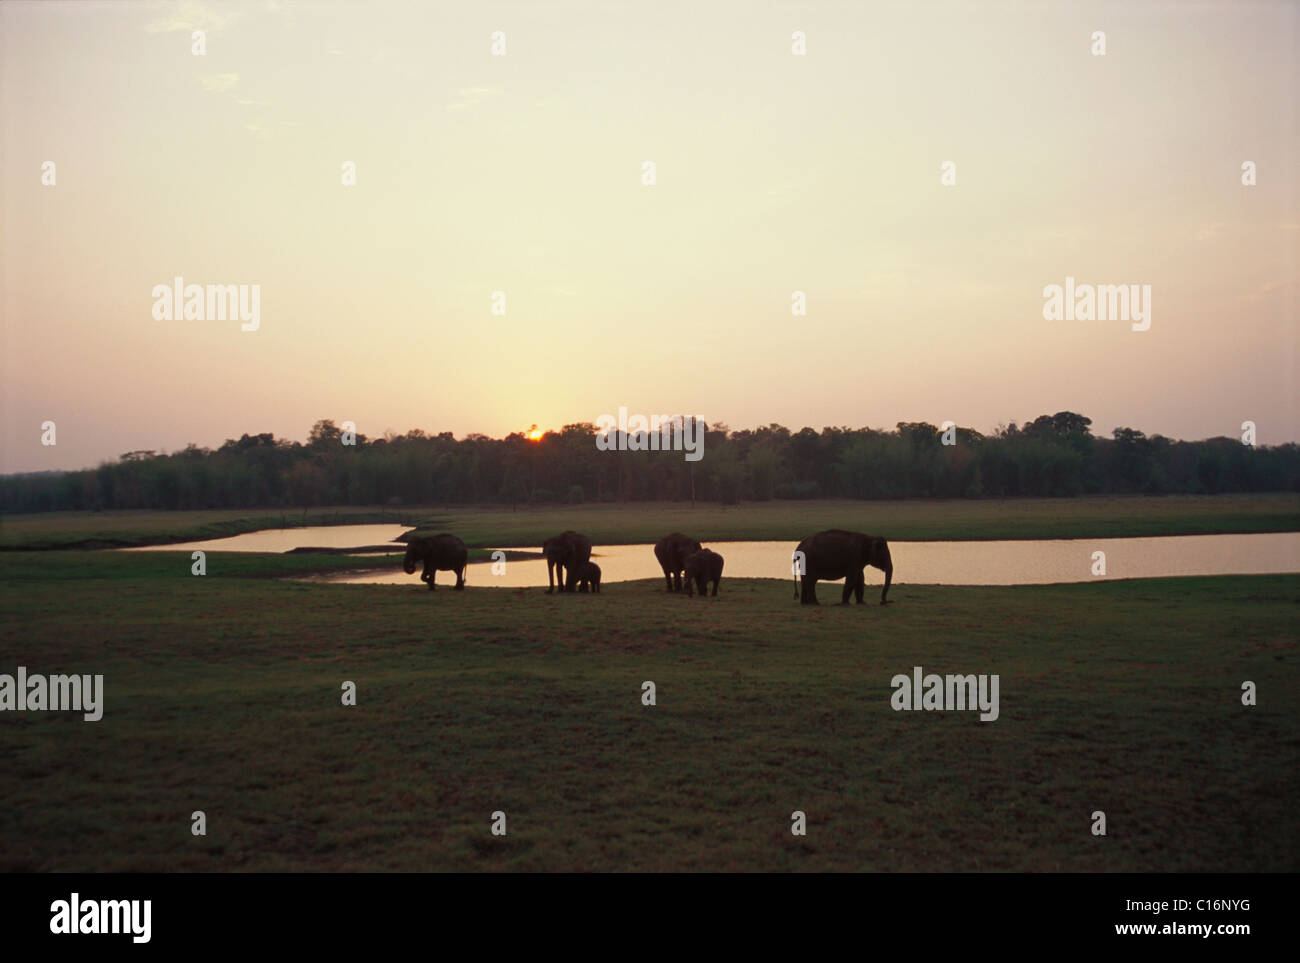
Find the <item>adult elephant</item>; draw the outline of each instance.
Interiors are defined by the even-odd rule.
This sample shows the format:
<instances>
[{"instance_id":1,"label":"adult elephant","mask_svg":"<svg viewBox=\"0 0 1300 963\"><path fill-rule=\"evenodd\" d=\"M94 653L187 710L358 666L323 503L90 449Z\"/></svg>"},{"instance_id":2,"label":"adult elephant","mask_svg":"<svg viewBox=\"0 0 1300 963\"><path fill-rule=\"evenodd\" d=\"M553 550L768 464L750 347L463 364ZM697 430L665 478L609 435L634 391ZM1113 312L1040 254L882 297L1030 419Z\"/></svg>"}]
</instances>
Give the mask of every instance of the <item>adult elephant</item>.
<instances>
[{"instance_id":1,"label":"adult elephant","mask_svg":"<svg viewBox=\"0 0 1300 963\"><path fill-rule=\"evenodd\" d=\"M568 530L543 542L542 550L547 562L548 574L548 594L552 593L558 583L561 592L575 592L578 579L578 569L590 559L592 546L590 540L581 534Z\"/></svg>"},{"instance_id":2,"label":"adult elephant","mask_svg":"<svg viewBox=\"0 0 1300 963\"><path fill-rule=\"evenodd\" d=\"M403 566L406 574L413 574L418 563L423 563L421 580L427 582L429 589L435 591L435 575L437 571L454 571L457 577L455 589L464 590L467 559L467 548L461 539L451 534L443 533L435 536L411 538L408 542Z\"/></svg>"},{"instance_id":3,"label":"adult elephant","mask_svg":"<svg viewBox=\"0 0 1300 963\"><path fill-rule=\"evenodd\" d=\"M864 568L869 565L883 571L886 575L879 604L887 604L886 597L892 581L893 566L888 544L884 538L841 530L826 530L807 538L798 544L797 553L802 553L802 568L799 554L795 556L796 587L795 594L803 604L818 605L815 588L817 580L845 580L841 604L848 604L851 595L855 595L858 605L864 601L865 579Z\"/></svg>"},{"instance_id":4,"label":"adult elephant","mask_svg":"<svg viewBox=\"0 0 1300 963\"><path fill-rule=\"evenodd\" d=\"M654 545L654 553L666 578L667 592L682 591L683 587L682 575L687 557L701 550L701 543L677 531L665 536Z\"/></svg>"},{"instance_id":5,"label":"adult elephant","mask_svg":"<svg viewBox=\"0 0 1300 963\"><path fill-rule=\"evenodd\" d=\"M696 588L703 598L706 594L707 583L712 582L712 594L716 598L724 563L722 556L708 549L702 549L688 556L685 562L685 586L688 597L693 597Z\"/></svg>"}]
</instances>

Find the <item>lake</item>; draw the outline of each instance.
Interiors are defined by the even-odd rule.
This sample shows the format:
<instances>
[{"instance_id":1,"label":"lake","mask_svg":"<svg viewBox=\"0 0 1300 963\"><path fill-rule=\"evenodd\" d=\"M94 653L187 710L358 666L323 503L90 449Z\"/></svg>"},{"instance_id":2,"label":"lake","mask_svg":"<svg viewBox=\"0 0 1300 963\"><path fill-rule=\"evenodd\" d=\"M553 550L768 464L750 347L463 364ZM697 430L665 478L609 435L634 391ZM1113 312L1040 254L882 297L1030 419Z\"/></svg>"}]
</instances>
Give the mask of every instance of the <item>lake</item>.
<instances>
[{"instance_id":1,"label":"lake","mask_svg":"<svg viewBox=\"0 0 1300 963\"><path fill-rule=\"evenodd\" d=\"M206 551L259 552L282 553L305 547L339 549L356 548L392 544L394 551L405 551L405 545L395 541L402 533L413 530L408 526L393 524L367 524L360 525L314 526L259 530L218 539L130 548L122 551Z\"/></svg>"},{"instance_id":2,"label":"lake","mask_svg":"<svg viewBox=\"0 0 1300 963\"><path fill-rule=\"evenodd\" d=\"M1259 574L1300 572L1300 532L1139 538L988 541L891 542L896 584L997 585L1037 584L1182 575ZM391 544L394 553L405 550L395 539L409 528L398 525L350 525L267 530L208 541L158 546L135 550L281 552L304 546L341 549ZM795 541L706 542L726 559L723 577L777 578L791 580L790 557ZM662 576L649 544L595 546L594 555L607 583ZM506 560L504 573L493 575L490 561L470 565L468 582L476 586L517 587L546 586L546 562L538 560ZM316 577L331 582L351 584L419 584L418 576L408 576L398 568ZM1092 553L1105 552L1106 575L1094 577ZM540 553L540 546L500 546L503 550ZM868 584L881 584L884 575L868 568ZM455 579L449 572L438 578L448 585Z\"/></svg>"}]
</instances>

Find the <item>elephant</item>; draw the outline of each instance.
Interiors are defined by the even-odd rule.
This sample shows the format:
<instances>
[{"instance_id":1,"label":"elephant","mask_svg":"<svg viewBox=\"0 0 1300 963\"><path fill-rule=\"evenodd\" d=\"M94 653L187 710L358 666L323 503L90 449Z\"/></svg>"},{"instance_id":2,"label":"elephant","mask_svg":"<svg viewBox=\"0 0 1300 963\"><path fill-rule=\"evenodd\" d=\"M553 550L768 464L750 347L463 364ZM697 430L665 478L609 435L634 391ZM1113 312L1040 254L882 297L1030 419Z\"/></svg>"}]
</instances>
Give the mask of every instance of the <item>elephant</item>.
<instances>
[{"instance_id":1,"label":"elephant","mask_svg":"<svg viewBox=\"0 0 1300 963\"><path fill-rule=\"evenodd\" d=\"M701 543L676 531L662 538L654 545L654 552L666 579L668 592L683 591L682 573L687 556L701 550Z\"/></svg>"},{"instance_id":2,"label":"elephant","mask_svg":"<svg viewBox=\"0 0 1300 963\"><path fill-rule=\"evenodd\" d=\"M541 546L547 562L548 574L548 587L547 594L551 594L558 583L561 592L574 592L577 584L577 568L589 561L591 553L591 541L584 536L570 530L546 540Z\"/></svg>"},{"instance_id":3,"label":"elephant","mask_svg":"<svg viewBox=\"0 0 1300 963\"><path fill-rule=\"evenodd\" d=\"M697 588L701 597L705 596L707 583L712 582L712 596L717 597L724 561L722 556L708 549L702 549L686 557L684 565L686 591L689 598L694 596L693 588Z\"/></svg>"},{"instance_id":4,"label":"elephant","mask_svg":"<svg viewBox=\"0 0 1300 963\"><path fill-rule=\"evenodd\" d=\"M600 594L601 569L596 563L589 561L577 567L577 591L587 593L590 586L590 591L595 594Z\"/></svg>"},{"instance_id":5,"label":"elephant","mask_svg":"<svg viewBox=\"0 0 1300 963\"><path fill-rule=\"evenodd\" d=\"M798 544L797 552L803 553L801 569L796 554L795 595L804 604L817 605L816 581L845 579L841 604L848 604L851 595L855 596L858 604L863 604L865 585L864 568L869 565L884 571L885 579L880 599L880 605L888 604L886 599L892 580L893 566L888 544L884 538L840 530L827 530L808 537Z\"/></svg>"},{"instance_id":6,"label":"elephant","mask_svg":"<svg viewBox=\"0 0 1300 963\"><path fill-rule=\"evenodd\" d=\"M443 533L432 537L413 537L408 542L403 567L407 574L413 574L418 563L423 561L423 571L420 578L427 583L430 590L435 590L435 575L437 571L454 571L457 577L455 590L464 590L468 550L461 539L451 534Z\"/></svg>"}]
</instances>

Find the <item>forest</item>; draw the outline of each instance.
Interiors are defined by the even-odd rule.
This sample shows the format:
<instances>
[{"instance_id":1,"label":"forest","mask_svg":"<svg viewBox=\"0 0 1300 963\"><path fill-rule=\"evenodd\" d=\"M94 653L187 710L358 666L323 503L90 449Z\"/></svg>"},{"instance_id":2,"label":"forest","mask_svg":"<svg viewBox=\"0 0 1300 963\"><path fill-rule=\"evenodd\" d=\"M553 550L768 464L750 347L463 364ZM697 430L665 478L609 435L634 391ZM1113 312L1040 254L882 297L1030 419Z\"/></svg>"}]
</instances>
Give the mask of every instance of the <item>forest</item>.
<instances>
[{"instance_id":1,"label":"forest","mask_svg":"<svg viewBox=\"0 0 1300 963\"><path fill-rule=\"evenodd\" d=\"M92 469L0 476L0 511L297 507L332 505L529 504L671 500L734 504L744 500L846 498L879 499L1300 491L1300 445L1254 446L1228 436L1187 442L1118 427L1109 438L1092 435L1090 418L1068 411L1002 426L992 433L903 421L891 431L840 427L790 429L776 424L741 431L709 424L702 461L688 462L680 451L598 450L594 424L573 424L535 439L517 432L499 440L475 433L458 440L449 432L349 436L331 420L318 420L305 443L257 433L230 440L214 450L192 445L178 452L132 451Z\"/></svg>"}]
</instances>

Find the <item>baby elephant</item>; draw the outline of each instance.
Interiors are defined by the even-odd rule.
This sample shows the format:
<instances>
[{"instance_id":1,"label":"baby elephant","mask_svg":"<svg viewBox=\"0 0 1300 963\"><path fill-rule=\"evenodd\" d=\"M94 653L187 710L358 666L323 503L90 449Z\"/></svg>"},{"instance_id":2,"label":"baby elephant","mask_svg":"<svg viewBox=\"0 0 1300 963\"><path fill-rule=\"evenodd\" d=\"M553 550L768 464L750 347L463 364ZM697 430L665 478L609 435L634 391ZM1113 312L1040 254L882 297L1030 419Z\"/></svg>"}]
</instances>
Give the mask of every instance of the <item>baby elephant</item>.
<instances>
[{"instance_id":1,"label":"baby elephant","mask_svg":"<svg viewBox=\"0 0 1300 963\"><path fill-rule=\"evenodd\" d=\"M577 567L576 571L577 579L577 591L585 593L589 590L593 593L600 594L601 570L596 563L588 561Z\"/></svg>"},{"instance_id":2,"label":"baby elephant","mask_svg":"<svg viewBox=\"0 0 1300 963\"><path fill-rule=\"evenodd\" d=\"M693 597L694 593L693 588L698 590L702 597L706 594L706 584L712 582L712 596L717 595L724 562L722 556L708 549L702 549L690 555L685 559L684 578L688 597Z\"/></svg>"}]
</instances>

